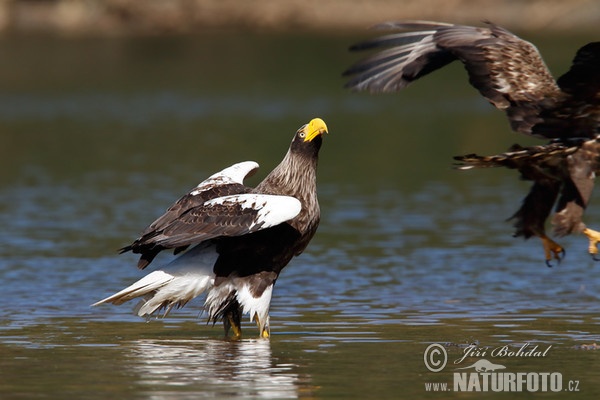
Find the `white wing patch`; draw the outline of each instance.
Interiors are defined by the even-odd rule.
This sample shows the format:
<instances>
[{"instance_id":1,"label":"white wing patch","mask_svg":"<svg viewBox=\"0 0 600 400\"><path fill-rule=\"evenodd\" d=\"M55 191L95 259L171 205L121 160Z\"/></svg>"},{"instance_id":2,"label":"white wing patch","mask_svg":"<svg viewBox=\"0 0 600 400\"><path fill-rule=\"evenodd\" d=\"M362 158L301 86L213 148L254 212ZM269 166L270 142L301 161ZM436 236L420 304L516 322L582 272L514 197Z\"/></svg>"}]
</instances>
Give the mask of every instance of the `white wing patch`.
<instances>
[{"instance_id":1,"label":"white wing patch","mask_svg":"<svg viewBox=\"0 0 600 400\"><path fill-rule=\"evenodd\" d=\"M220 205L225 206L236 206L242 209L252 209L256 211L255 219L249 229L257 225L264 229L275 226L294 218L300 213L302 207L300 201L294 197L288 196L257 194L250 193L248 194L242 194L226 196L221 197L210 200L205 203L206 206Z\"/></svg>"},{"instance_id":2,"label":"white wing patch","mask_svg":"<svg viewBox=\"0 0 600 400\"><path fill-rule=\"evenodd\" d=\"M202 192L215 186L219 186L227 184L243 184L244 179L254 174L259 167L259 164L253 161L246 161L244 162L237 163L214 174L199 184L197 186L194 190L189 193L192 195L197 195Z\"/></svg>"}]
</instances>

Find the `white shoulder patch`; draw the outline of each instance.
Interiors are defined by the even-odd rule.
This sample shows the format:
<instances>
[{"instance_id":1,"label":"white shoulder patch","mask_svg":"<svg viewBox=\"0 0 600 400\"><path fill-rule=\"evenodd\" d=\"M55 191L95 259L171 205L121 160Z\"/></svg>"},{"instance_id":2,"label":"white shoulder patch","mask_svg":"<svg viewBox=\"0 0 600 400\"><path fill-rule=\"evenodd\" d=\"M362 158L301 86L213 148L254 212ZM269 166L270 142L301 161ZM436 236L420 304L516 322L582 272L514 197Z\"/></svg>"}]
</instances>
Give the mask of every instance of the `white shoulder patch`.
<instances>
[{"instance_id":1,"label":"white shoulder patch","mask_svg":"<svg viewBox=\"0 0 600 400\"><path fill-rule=\"evenodd\" d=\"M251 226L260 225L262 229L274 226L282 223L294 218L300 213L302 206L299 200L290 196L272 195L248 193L249 194L242 194L219 197L206 202L204 206L216 206L220 205L227 206L236 206L242 209L252 209L256 211L255 219Z\"/></svg>"},{"instance_id":2,"label":"white shoulder patch","mask_svg":"<svg viewBox=\"0 0 600 400\"><path fill-rule=\"evenodd\" d=\"M234 183L243 184L244 179L254 174L259 167L259 164L253 161L246 161L244 162L237 163L214 174L199 184L197 186L190 194L195 195L211 187Z\"/></svg>"}]
</instances>

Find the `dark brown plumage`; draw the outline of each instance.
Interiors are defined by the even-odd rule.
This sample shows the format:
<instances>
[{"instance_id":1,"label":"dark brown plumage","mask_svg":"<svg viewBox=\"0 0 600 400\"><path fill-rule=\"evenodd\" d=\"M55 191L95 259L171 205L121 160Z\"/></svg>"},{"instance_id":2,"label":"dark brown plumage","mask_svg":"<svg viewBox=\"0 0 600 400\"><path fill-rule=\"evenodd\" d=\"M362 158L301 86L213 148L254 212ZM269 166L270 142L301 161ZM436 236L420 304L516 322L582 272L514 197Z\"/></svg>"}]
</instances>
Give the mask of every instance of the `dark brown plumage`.
<instances>
[{"instance_id":1,"label":"dark brown plumage","mask_svg":"<svg viewBox=\"0 0 600 400\"><path fill-rule=\"evenodd\" d=\"M241 336L240 318L242 314L249 313L251 318L256 320L262 337L269 337L269 307L273 287L281 271L293 257L302 253L317 230L320 218L316 189L316 172L322 136L327 130L325 123L317 117L298 130L284 159L256 188L245 187L242 180L258 168L258 164L249 161L236 164L208 178L180 199L155 221L130 245L123 248L121 252L132 251L141 255L138 267L145 268L161 250L172 249L177 253L192 247L164 268L153 272L127 288L95 304L108 303L119 304L137 297L144 297L137 310L139 316L150 315L163 308L167 314L173 307L180 307L207 290L205 305L211 322L223 320L226 332L233 328L235 337Z\"/></svg>"},{"instance_id":2,"label":"dark brown plumage","mask_svg":"<svg viewBox=\"0 0 600 400\"><path fill-rule=\"evenodd\" d=\"M456 60L462 62L468 73L469 81L491 104L505 112L513 130L540 138L553 139L551 143L489 157L470 155L456 158L463 163L463 169L490 166L503 166L517 169L523 178L535 182L521 207L514 216L517 236L542 238L548 265L552 259L562 259L564 249L545 235L545 222L556 203L556 213L552 219L555 234L559 236L582 231L590 240L589 253L596 255L600 233L587 228L581 219L590 197L600 155L600 148L597 139L600 134L600 42L589 43L578 50L569 71L555 81L535 46L500 27L490 23L484 28L423 21L381 23L378 28L396 32L352 46L351 50L364 50L375 49L379 51L352 66L344 74L351 78L345 86L353 90L366 90L373 93L399 91L412 82Z\"/></svg>"},{"instance_id":3,"label":"dark brown plumage","mask_svg":"<svg viewBox=\"0 0 600 400\"><path fill-rule=\"evenodd\" d=\"M208 229L203 224L199 223L201 218L207 218L210 211L202 208L205 202L212 199L235 194L248 193L253 189L236 182L223 182L217 185L212 182L208 184L204 183L204 187L196 188L181 198L175 203L160 217L146 228L138 239L131 244L120 249L121 254L130 251L141 255L138 264L139 269L145 269L161 251L167 249L174 249L175 255L186 249L189 245L176 246L175 237L189 237L195 226L201 227L206 233ZM257 167L251 169L245 177L251 177L256 171ZM176 233L183 230L183 235ZM186 226L191 228L185 231Z\"/></svg>"}]
</instances>

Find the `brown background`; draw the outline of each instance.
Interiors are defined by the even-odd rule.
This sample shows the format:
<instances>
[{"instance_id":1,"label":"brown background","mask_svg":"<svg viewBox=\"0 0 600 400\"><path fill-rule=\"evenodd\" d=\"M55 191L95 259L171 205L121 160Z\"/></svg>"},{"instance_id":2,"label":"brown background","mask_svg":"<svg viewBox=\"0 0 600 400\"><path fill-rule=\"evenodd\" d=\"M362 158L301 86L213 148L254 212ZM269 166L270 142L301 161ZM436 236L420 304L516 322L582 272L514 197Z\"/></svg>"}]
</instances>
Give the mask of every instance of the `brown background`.
<instances>
[{"instance_id":1,"label":"brown background","mask_svg":"<svg viewBox=\"0 0 600 400\"><path fill-rule=\"evenodd\" d=\"M472 24L478 24L483 20L490 20L509 29L554 31L569 30L597 31L600 24L600 0L406 0L402 1L382 0L150 0L0 0L0 35L20 33L50 33L64 35L152 35L170 33L198 33L214 30L311 30L346 32L350 30L364 29L378 22L402 19L427 19Z\"/></svg>"}]
</instances>

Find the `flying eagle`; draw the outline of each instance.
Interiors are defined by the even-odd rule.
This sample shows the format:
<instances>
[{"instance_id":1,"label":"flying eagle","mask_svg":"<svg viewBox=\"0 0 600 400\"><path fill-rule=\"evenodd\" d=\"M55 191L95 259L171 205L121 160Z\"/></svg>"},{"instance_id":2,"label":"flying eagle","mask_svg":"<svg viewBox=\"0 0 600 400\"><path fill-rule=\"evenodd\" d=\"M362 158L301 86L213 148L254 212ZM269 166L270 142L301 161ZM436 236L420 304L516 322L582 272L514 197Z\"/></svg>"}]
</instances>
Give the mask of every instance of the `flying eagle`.
<instances>
[{"instance_id":1,"label":"flying eagle","mask_svg":"<svg viewBox=\"0 0 600 400\"><path fill-rule=\"evenodd\" d=\"M374 93L399 91L412 82L456 60L462 62L468 73L470 83L495 107L504 111L514 131L550 140L550 144L525 148L515 145L506 153L489 157L471 155L456 157L461 169L480 167L502 166L517 169L524 179L533 181L533 185L518 211L514 215L516 236L530 237L537 236L542 240L547 266L554 259L560 261L565 255L564 249L545 234L545 223L556 203L555 213L552 219L555 235L562 236L579 231L589 237L589 253L595 258L598 252L600 233L588 228L581 220L592 192L595 175L599 170L600 141L600 42L589 43L578 50L569 71L555 81L535 46L491 22L485 28L424 21L387 22L376 27L395 32L352 46L351 50L380 50L351 67L343 74L350 77L345 87L358 91L366 90Z\"/></svg>"},{"instance_id":2,"label":"flying eagle","mask_svg":"<svg viewBox=\"0 0 600 400\"><path fill-rule=\"evenodd\" d=\"M184 252L166 266L147 275L123 290L94 304L111 303L118 305L135 298L142 298L136 309L138 316L149 316L164 309L164 316L174 307L180 307L206 291L205 309L212 323L223 320L226 336L232 328L234 337L241 337L241 316L248 313L258 326L261 337L269 338L269 309L273 287L281 271L293 257L302 253L317 230L320 218L320 212L316 190L316 171L323 134L328 131L323 119L315 118L296 132L286 155L279 165L255 188L245 186L242 181L258 169L258 164L251 161L242 162L229 167L209 177L172 205L166 212L143 231L142 235L130 245L122 248L121 252L131 251L140 255L139 268L144 269L161 250L173 249L175 254Z\"/></svg>"}]
</instances>

